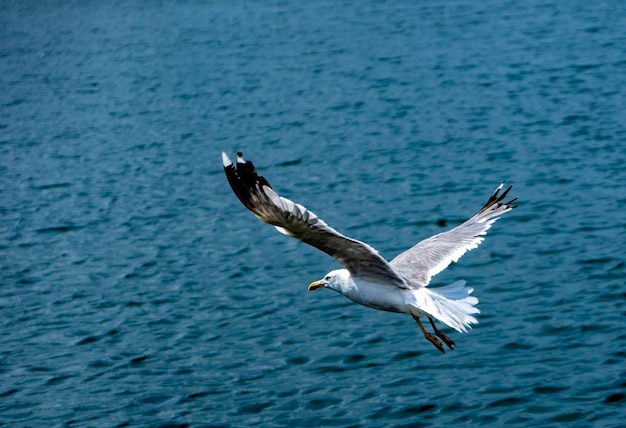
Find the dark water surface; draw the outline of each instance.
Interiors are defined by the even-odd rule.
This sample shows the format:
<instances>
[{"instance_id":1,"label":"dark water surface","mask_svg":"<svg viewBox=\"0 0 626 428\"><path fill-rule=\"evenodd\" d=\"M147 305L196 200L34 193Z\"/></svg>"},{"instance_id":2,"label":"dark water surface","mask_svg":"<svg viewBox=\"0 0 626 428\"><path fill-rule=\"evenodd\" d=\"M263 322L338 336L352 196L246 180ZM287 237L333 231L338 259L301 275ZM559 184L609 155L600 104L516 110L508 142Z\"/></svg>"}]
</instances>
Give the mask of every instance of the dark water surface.
<instances>
[{"instance_id":1,"label":"dark water surface","mask_svg":"<svg viewBox=\"0 0 626 428\"><path fill-rule=\"evenodd\" d=\"M197 2L2 2L0 15L0 426L504 426L623 426L626 407L626 4L622 1L367 1L359 2ZM496 223L482 246L434 279L440 285L465 277L480 299L480 323L468 334L449 333L459 347L443 356L424 340L411 318L362 308L329 291L306 293L306 285L339 265L330 258L263 225L232 196L221 168L220 150L243 151L282 194L304 204L342 232L370 243L389 259L418 241L472 216L503 178L513 185L521 207Z\"/></svg>"}]
</instances>

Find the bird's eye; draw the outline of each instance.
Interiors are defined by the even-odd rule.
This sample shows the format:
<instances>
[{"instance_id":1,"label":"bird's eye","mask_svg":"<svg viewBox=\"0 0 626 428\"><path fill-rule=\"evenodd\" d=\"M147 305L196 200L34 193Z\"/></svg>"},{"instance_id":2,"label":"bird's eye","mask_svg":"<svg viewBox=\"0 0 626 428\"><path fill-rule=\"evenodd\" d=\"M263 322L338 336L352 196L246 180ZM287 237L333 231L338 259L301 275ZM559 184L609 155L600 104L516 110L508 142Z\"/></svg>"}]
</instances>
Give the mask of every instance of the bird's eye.
<instances>
[{"instance_id":1,"label":"bird's eye","mask_svg":"<svg viewBox=\"0 0 626 428\"><path fill-rule=\"evenodd\" d=\"M323 279L325 279L325 281L330 281L331 277L329 276L327 276Z\"/></svg>"}]
</instances>

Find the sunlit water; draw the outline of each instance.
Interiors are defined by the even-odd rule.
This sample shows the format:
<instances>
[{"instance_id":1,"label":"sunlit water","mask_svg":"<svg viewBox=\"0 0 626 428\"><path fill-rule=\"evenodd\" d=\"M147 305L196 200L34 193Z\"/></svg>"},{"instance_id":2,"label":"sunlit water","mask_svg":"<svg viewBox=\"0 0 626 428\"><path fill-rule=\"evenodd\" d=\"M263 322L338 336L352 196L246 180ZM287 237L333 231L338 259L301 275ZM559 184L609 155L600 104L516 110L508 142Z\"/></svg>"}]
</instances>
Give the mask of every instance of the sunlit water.
<instances>
[{"instance_id":1,"label":"sunlit water","mask_svg":"<svg viewBox=\"0 0 626 428\"><path fill-rule=\"evenodd\" d=\"M0 426L505 426L622 426L626 407L626 254L626 79L626 11L623 1L424 2L67 2L3 2L0 18ZM480 299L480 322L468 335L446 330L459 346L443 356L426 341L410 317L362 308L331 291L306 292L306 285L339 265L331 258L260 223L234 198L221 169L220 151L242 150L280 193L302 203L341 232L370 243L389 259L423 238L452 227L475 213L503 178L513 185L520 207L495 224L484 243L434 279L440 285L464 277Z\"/></svg>"}]
</instances>

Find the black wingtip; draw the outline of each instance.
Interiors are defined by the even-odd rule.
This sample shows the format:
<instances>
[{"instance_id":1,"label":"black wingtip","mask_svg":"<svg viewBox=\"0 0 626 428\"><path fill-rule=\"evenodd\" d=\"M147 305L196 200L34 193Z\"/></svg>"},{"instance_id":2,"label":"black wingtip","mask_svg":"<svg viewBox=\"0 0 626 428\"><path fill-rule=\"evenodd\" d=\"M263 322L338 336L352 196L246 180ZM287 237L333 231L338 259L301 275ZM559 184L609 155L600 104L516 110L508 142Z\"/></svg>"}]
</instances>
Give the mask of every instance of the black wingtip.
<instances>
[{"instance_id":1,"label":"black wingtip","mask_svg":"<svg viewBox=\"0 0 626 428\"><path fill-rule=\"evenodd\" d=\"M505 206L512 209L516 208L518 206L511 207L510 204L517 200L517 197L507 202L503 202L511 190L513 186L509 185L504 191L505 192L500 193L504 185L505 181L504 180L491 196L484 206L481 208L480 213L495 205L500 206L504 205Z\"/></svg>"},{"instance_id":2,"label":"black wingtip","mask_svg":"<svg viewBox=\"0 0 626 428\"><path fill-rule=\"evenodd\" d=\"M511 206L511 204L517 201L519 199L516 197L505 203L502 205L505 205L511 209L519 208L518 207L518 205Z\"/></svg>"},{"instance_id":3,"label":"black wingtip","mask_svg":"<svg viewBox=\"0 0 626 428\"><path fill-rule=\"evenodd\" d=\"M244 161L242 151L237 151L237 160L236 167L224 152L223 157L224 168L229 184L236 195L247 208L254 211L254 204L252 195L263 195L262 190L263 186L271 187L265 178L258 175L252 161Z\"/></svg>"},{"instance_id":4,"label":"black wingtip","mask_svg":"<svg viewBox=\"0 0 626 428\"><path fill-rule=\"evenodd\" d=\"M512 185L509 185L509 186L502 195L499 196L497 202L499 207L503 205L510 209L514 209L517 208L517 205L513 206L510 205L519 199L516 197L512 199L507 202L503 202L512 188Z\"/></svg>"}]
</instances>

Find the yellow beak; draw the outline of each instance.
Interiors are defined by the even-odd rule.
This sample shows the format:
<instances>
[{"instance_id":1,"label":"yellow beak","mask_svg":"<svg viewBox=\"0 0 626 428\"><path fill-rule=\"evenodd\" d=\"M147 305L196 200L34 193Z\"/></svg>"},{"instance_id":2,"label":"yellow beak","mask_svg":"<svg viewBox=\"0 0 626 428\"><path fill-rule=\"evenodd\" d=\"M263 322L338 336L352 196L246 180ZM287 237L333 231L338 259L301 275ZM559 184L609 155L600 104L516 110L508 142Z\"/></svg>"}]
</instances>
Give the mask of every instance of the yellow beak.
<instances>
[{"instance_id":1,"label":"yellow beak","mask_svg":"<svg viewBox=\"0 0 626 428\"><path fill-rule=\"evenodd\" d=\"M313 282L308 286L308 292L313 291L319 288L325 287L324 286L324 282L321 280Z\"/></svg>"}]
</instances>

